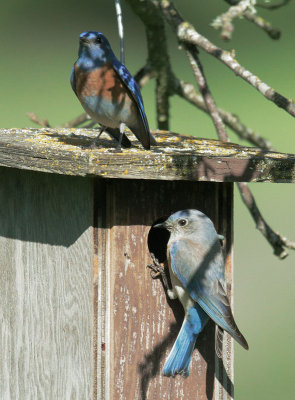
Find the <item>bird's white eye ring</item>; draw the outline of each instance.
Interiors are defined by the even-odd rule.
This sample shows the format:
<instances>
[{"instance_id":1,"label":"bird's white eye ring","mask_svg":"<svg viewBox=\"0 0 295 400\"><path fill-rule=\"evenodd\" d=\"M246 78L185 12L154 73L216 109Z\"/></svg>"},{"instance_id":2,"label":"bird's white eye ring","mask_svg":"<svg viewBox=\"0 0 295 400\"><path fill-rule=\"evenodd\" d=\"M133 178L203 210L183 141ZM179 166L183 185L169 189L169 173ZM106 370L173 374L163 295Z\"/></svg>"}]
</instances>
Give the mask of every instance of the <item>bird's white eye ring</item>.
<instances>
[{"instance_id":1,"label":"bird's white eye ring","mask_svg":"<svg viewBox=\"0 0 295 400\"><path fill-rule=\"evenodd\" d=\"M181 219L178 221L178 225L182 226L182 227L186 225L187 225L188 221L185 219Z\"/></svg>"}]
</instances>

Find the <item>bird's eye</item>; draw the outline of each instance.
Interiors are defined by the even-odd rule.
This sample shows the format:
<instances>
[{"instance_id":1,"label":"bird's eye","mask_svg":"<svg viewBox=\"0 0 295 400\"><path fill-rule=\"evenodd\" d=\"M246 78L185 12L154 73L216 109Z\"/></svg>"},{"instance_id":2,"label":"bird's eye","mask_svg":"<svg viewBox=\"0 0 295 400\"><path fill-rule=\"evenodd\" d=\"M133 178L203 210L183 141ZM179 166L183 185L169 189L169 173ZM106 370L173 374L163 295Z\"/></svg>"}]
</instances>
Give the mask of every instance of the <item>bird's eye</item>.
<instances>
[{"instance_id":1,"label":"bird's eye","mask_svg":"<svg viewBox=\"0 0 295 400\"><path fill-rule=\"evenodd\" d=\"M97 44L101 44L102 42L102 41L101 37L96 37L95 42Z\"/></svg>"},{"instance_id":2,"label":"bird's eye","mask_svg":"<svg viewBox=\"0 0 295 400\"><path fill-rule=\"evenodd\" d=\"M182 227L186 225L188 221L185 219L181 219L178 221L178 225L182 226Z\"/></svg>"}]
</instances>

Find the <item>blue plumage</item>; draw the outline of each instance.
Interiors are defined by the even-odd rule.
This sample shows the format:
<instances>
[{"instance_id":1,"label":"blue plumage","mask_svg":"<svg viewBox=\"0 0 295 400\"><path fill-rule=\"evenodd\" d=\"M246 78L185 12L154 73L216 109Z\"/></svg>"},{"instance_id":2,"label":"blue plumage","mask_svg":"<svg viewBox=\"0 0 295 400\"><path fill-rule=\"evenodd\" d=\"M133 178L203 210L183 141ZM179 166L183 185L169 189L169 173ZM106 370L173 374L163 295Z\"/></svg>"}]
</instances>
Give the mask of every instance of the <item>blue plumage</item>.
<instances>
[{"instance_id":1,"label":"blue plumage","mask_svg":"<svg viewBox=\"0 0 295 400\"><path fill-rule=\"evenodd\" d=\"M189 367L192 355L198 335L202 330L209 319L208 315L203 310L197 303L189 309L185 317L180 331L172 349L165 363L162 373L166 376L174 376L179 374L185 377L189 375Z\"/></svg>"},{"instance_id":2,"label":"blue plumage","mask_svg":"<svg viewBox=\"0 0 295 400\"><path fill-rule=\"evenodd\" d=\"M204 214L197 210L185 210L172 214L164 223L154 226L165 228L170 231L170 238L168 244L168 252L167 256L172 287L172 292L167 294L172 298L178 297L184 307L185 313L184 323L163 369L163 375L172 376L177 374L188 375L188 369L197 335L203 328L207 319L211 318L218 326L219 331L225 330L245 348L248 349L248 345L244 337L239 330L234 320L225 288L224 262L218 235L211 220ZM216 343L216 352L220 356L220 343ZM199 320L205 322L200 324Z\"/></svg>"},{"instance_id":3,"label":"blue plumage","mask_svg":"<svg viewBox=\"0 0 295 400\"><path fill-rule=\"evenodd\" d=\"M76 95L77 95L76 91L76 87L75 74L74 66L73 65L70 77L70 80L71 86Z\"/></svg>"},{"instance_id":4,"label":"blue plumage","mask_svg":"<svg viewBox=\"0 0 295 400\"><path fill-rule=\"evenodd\" d=\"M150 145L155 145L156 141L151 134L149 128L139 87L127 68L117 60L106 37L101 33L93 31L87 31L80 34L80 43L78 55L78 59L74 65L71 75L71 86L81 103L87 114L96 122L108 129L107 131L117 139L123 139L122 144L128 148L132 144L123 132L125 124L131 130L146 149L150 149Z\"/></svg>"},{"instance_id":5,"label":"blue plumage","mask_svg":"<svg viewBox=\"0 0 295 400\"><path fill-rule=\"evenodd\" d=\"M113 66L115 70L119 75L124 83L130 91L132 94L133 98L137 105L144 128L147 132L150 132L149 129L148 123L145 112L142 98L140 90L135 80L124 65L120 63L117 59L114 59L113 64ZM151 134L150 135L151 144L155 145L157 143Z\"/></svg>"}]
</instances>

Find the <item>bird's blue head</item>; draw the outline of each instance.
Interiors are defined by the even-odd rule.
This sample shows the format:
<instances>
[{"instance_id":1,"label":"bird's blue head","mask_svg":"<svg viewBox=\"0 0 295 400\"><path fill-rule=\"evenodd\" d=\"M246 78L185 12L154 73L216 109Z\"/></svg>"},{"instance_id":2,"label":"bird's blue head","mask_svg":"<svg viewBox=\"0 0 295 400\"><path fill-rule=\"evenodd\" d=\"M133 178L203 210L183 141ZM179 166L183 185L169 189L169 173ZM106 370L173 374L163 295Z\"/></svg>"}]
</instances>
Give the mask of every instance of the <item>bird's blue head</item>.
<instances>
[{"instance_id":1,"label":"bird's blue head","mask_svg":"<svg viewBox=\"0 0 295 400\"><path fill-rule=\"evenodd\" d=\"M111 60L115 57L110 45L106 37L102 33L94 31L87 31L80 34L79 58L79 60L82 60L82 65L86 60L88 67L95 66L103 65Z\"/></svg>"},{"instance_id":2,"label":"bird's blue head","mask_svg":"<svg viewBox=\"0 0 295 400\"><path fill-rule=\"evenodd\" d=\"M198 210L192 209L187 209L185 210L179 211L171 215L167 220L160 224L155 225L154 227L164 228L171 232L172 235L182 235L199 234L203 235L205 231L208 235L217 236L214 226L212 222L205 214Z\"/></svg>"}]
</instances>

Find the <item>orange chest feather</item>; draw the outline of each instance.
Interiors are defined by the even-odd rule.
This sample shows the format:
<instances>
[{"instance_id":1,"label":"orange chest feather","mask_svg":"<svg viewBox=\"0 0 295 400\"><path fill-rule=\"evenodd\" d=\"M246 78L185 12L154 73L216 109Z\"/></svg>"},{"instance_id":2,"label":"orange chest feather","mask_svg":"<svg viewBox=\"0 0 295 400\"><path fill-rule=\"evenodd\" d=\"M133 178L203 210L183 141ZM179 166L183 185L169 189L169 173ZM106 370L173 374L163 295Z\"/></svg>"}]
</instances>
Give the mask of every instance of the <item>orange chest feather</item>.
<instances>
[{"instance_id":1,"label":"orange chest feather","mask_svg":"<svg viewBox=\"0 0 295 400\"><path fill-rule=\"evenodd\" d=\"M102 67L96 69L90 72L82 71L75 64L75 70L76 88L78 96L83 98L87 96L94 96L103 97L105 100L121 102L123 99L128 101L132 101L131 96L110 64L107 64Z\"/></svg>"}]
</instances>

